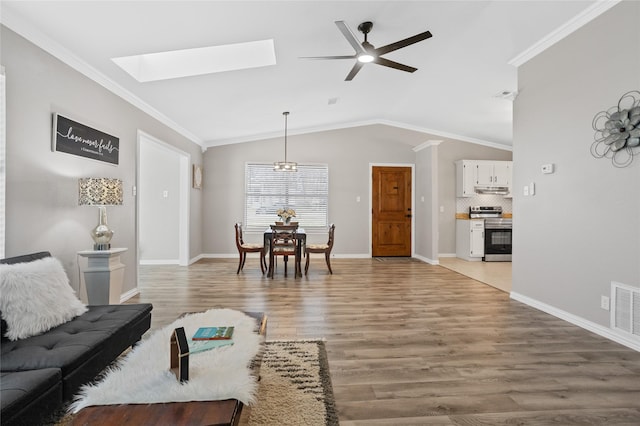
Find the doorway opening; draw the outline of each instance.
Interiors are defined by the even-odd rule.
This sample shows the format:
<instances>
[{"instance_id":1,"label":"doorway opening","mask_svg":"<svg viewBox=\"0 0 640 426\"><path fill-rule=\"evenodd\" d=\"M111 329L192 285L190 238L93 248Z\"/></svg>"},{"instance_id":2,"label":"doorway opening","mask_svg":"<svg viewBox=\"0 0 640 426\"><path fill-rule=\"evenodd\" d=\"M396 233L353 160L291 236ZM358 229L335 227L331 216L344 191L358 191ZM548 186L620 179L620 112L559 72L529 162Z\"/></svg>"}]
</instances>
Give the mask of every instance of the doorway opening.
<instances>
[{"instance_id":1,"label":"doorway opening","mask_svg":"<svg viewBox=\"0 0 640 426\"><path fill-rule=\"evenodd\" d=\"M137 240L137 264L176 264L187 267L189 259L189 235L190 155L183 151L141 131L138 131L137 198L136 218Z\"/></svg>"},{"instance_id":2,"label":"doorway opening","mask_svg":"<svg viewBox=\"0 0 640 426\"><path fill-rule=\"evenodd\" d=\"M371 257L411 257L413 253L414 224L413 211L414 190L413 186L414 172L414 165L396 164L371 164L370 185L371 196L370 237Z\"/></svg>"}]
</instances>

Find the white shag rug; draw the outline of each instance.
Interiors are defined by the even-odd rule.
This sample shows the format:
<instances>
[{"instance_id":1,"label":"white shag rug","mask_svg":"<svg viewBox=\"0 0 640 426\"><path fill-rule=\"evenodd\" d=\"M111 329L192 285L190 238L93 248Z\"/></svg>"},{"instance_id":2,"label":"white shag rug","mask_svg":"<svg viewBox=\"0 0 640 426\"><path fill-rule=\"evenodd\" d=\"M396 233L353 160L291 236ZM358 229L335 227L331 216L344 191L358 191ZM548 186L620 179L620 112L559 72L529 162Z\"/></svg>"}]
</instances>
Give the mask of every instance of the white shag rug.
<instances>
[{"instance_id":1,"label":"white shag rug","mask_svg":"<svg viewBox=\"0 0 640 426\"><path fill-rule=\"evenodd\" d=\"M252 360L261 349L262 337L255 332L256 320L239 311L227 309L212 309L202 313L190 314L155 332L137 346L108 371L98 383L83 386L68 411L76 413L86 406L122 404L196 401L237 399L250 406L254 401L257 386L255 377L251 375L250 365ZM189 381L182 385L170 370L170 338L174 328L183 327L188 338L193 335L198 328L205 326L234 326L234 344L195 354L189 355Z\"/></svg>"}]
</instances>

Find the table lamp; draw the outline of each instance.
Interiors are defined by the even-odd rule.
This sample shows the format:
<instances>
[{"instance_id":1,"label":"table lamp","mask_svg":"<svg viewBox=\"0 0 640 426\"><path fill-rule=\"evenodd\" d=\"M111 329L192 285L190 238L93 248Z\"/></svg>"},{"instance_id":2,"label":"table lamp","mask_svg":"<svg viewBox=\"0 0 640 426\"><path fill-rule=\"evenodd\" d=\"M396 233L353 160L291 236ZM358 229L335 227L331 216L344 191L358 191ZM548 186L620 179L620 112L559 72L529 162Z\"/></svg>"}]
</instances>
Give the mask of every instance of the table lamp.
<instances>
[{"instance_id":1,"label":"table lamp","mask_svg":"<svg viewBox=\"0 0 640 426\"><path fill-rule=\"evenodd\" d=\"M114 232L107 226L107 219L106 206L117 205L122 205L123 201L123 193L122 182L120 179L108 178L80 178L78 181L78 205L98 206L99 210L99 224L91 231L91 235L94 241L94 250L110 250L110 241Z\"/></svg>"}]
</instances>

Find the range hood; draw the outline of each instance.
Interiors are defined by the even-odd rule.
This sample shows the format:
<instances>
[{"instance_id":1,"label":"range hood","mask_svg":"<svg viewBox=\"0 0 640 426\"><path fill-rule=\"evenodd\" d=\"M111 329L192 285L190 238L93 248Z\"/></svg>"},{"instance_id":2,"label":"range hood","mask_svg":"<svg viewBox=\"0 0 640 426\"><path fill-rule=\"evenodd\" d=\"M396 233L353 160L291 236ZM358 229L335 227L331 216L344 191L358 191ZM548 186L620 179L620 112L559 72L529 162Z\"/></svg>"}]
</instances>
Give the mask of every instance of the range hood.
<instances>
[{"instance_id":1,"label":"range hood","mask_svg":"<svg viewBox=\"0 0 640 426\"><path fill-rule=\"evenodd\" d=\"M489 194L504 195L508 195L509 193L509 188L505 186L475 186L475 192L478 194Z\"/></svg>"}]
</instances>

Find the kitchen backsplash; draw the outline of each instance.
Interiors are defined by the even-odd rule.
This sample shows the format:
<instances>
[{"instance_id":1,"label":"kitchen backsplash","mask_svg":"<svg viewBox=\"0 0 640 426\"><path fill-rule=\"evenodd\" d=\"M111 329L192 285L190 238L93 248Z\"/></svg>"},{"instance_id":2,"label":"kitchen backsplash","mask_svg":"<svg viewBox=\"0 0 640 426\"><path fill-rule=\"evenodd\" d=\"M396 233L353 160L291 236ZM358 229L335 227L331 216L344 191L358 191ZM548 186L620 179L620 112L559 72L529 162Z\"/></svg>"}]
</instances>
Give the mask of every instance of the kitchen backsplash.
<instances>
[{"instance_id":1,"label":"kitchen backsplash","mask_svg":"<svg viewBox=\"0 0 640 426\"><path fill-rule=\"evenodd\" d=\"M506 198L500 195L493 195L485 194L483 195L478 195L471 197L460 197L456 198L456 213L469 213L469 206L501 206L503 210L503 213L512 213L512 198Z\"/></svg>"}]
</instances>

